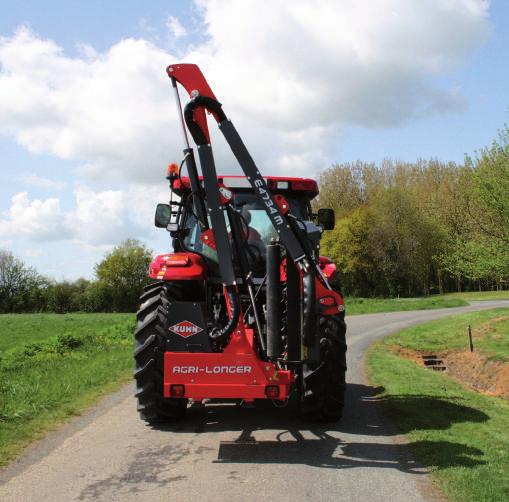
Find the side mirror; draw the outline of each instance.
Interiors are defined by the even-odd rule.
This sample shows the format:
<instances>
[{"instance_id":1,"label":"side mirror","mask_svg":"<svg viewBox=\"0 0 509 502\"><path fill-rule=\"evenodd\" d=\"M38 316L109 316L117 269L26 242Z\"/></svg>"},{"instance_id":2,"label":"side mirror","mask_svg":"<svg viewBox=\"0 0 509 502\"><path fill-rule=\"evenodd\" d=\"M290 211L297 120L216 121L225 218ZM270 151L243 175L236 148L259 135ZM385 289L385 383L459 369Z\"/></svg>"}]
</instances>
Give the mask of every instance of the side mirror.
<instances>
[{"instance_id":1,"label":"side mirror","mask_svg":"<svg viewBox=\"0 0 509 502\"><path fill-rule=\"evenodd\" d=\"M335 225L335 214L333 209L326 208L318 209L317 218L318 225L322 226L324 230L330 230L334 229Z\"/></svg>"},{"instance_id":2,"label":"side mirror","mask_svg":"<svg viewBox=\"0 0 509 502\"><path fill-rule=\"evenodd\" d=\"M155 215L155 226L159 228L166 228L170 222L171 214L171 209L169 205L160 203L161 204L157 204Z\"/></svg>"}]
</instances>

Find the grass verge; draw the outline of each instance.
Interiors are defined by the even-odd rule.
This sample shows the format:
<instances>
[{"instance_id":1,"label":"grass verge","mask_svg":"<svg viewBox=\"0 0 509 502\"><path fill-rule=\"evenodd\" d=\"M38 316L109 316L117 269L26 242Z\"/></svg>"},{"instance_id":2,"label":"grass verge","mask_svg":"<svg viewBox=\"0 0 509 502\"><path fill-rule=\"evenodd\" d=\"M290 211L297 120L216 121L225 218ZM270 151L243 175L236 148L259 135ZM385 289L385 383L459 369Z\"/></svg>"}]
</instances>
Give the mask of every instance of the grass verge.
<instances>
[{"instance_id":1,"label":"grass verge","mask_svg":"<svg viewBox=\"0 0 509 502\"><path fill-rule=\"evenodd\" d=\"M509 308L504 307L482 311L466 313L433 321L406 329L387 338L381 343L385 345L393 345L417 351L441 352L458 349L466 349L468 345L467 328L471 324L473 335L474 350L480 350L493 360L509 361Z\"/></svg>"},{"instance_id":2,"label":"grass verge","mask_svg":"<svg viewBox=\"0 0 509 502\"><path fill-rule=\"evenodd\" d=\"M500 291L494 291L472 292L451 293L440 295L445 298L456 298L463 299L468 301L499 300L509 300L509 290L504 290Z\"/></svg>"},{"instance_id":3,"label":"grass verge","mask_svg":"<svg viewBox=\"0 0 509 502\"><path fill-rule=\"evenodd\" d=\"M429 296L431 297L381 299L346 297L345 300L347 315L355 315L373 313L419 310L424 310L465 306L468 305L467 300L460 298L450 298L442 296Z\"/></svg>"},{"instance_id":4,"label":"grass verge","mask_svg":"<svg viewBox=\"0 0 509 502\"><path fill-rule=\"evenodd\" d=\"M39 318L21 314L14 316L0 316L0 340L8 337L11 330L16 330L15 317L21 327L30 325L33 330L26 337L16 336L17 343L13 344L11 339L7 350L0 351L0 466L7 464L20 450L35 439L39 438L69 417L78 414L103 395L114 390L131 377L132 365L132 335L134 328L134 317L130 314L87 314L59 315L56 320L50 315L43 315Z\"/></svg>"},{"instance_id":5,"label":"grass verge","mask_svg":"<svg viewBox=\"0 0 509 502\"><path fill-rule=\"evenodd\" d=\"M425 369L391 352L390 345L400 345L407 348L427 347L439 350L435 344L446 345L457 342L450 330L456 326L473 320L471 316L478 314L477 321L481 323L500 315L500 308L495 311L466 314L409 328L374 345L367 353L367 372L371 383L381 389L379 396L388 412L403 433L407 434L412 450L421 463L430 469L432 476L447 497L455 501L509 501L509 401L491 397L468 390L443 374ZM495 353L500 349L487 345ZM464 344L464 334L461 339Z\"/></svg>"}]
</instances>

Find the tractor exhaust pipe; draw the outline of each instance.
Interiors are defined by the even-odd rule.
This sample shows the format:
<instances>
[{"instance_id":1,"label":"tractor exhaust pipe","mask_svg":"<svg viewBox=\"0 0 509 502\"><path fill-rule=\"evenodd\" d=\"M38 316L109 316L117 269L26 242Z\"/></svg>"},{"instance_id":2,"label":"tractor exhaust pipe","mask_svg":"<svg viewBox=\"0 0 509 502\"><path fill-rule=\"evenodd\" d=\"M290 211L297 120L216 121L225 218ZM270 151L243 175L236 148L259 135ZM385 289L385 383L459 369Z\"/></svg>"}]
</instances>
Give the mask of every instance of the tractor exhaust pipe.
<instances>
[{"instance_id":1,"label":"tractor exhaust pipe","mask_svg":"<svg viewBox=\"0 0 509 502\"><path fill-rule=\"evenodd\" d=\"M267 247L267 253L266 257L267 269L266 306L267 334L267 354L268 358L276 358L280 356L282 351L281 328L281 287L280 276L281 254L281 246L275 242L271 242Z\"/></svg>"}]
</instances>

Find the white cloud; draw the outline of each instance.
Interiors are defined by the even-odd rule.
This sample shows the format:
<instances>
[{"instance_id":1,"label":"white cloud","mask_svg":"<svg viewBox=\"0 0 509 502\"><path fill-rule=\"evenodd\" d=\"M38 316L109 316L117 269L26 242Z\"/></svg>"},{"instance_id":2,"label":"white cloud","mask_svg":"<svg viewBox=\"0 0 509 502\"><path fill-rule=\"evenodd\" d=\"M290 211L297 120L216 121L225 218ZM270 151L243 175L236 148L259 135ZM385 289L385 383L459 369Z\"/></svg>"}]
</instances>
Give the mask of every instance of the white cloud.
<instances>
[{"instance_id":1,"label":"white cloud","mask_svg":"<svg viewBox=\"0 0 509 502\"><path fill-rule=\"evenodd\" d=\"M24 251L24 255L28 257L33 258L37 257L46 256L46 252L38 248L34 248L36 249L27 249Z\"/></svg>"},{"instance_id":2,"label":"white cloud","mask_svg":"<svg viewBox=\"0 0 509 502\"><path fill-rule=\"evenodd\" d=\"M57 198L50 198L43 200L36 199L30 200L27 192L21 192L11 197L11 204L8 212L7 218L0 220L0 236L32 236L34 240L41 241L56 240L68 238L70 234L68 230L63 223L63 213L60 207L60 200Z\"/></svg>"},{"instance_id":3,"label":"white cloud","mask_svg":"<svg viewBox=\"0 0 509 502\"><path fill-rule=\"evenodd\" d=\"M66 216L66 226L72 230L74 239L92 245L114 244L129 237L142 235L144 230L132 222L130 215L128 199L122 191L109 190L97 193L85 188L80 188L74 191L76 204L75 209Z\"/></svg>"},{"instance_id":4,"label":"white cloud","mask_svg":"<svg viewBox=\"0 0 509 502\"><path fill-rule=\"evenodd\" d=\"M10 249L12 248L14 243L13 240L12 240L8 239L10 240L0 240L0 249Z\"/></svg>"},{"instance_id":5,"label":"white cloud","mask_svg":"<svg viewBox=\"0 0 509 502\"><path fill-rule=\"evenodd\" d=\"M123 191L110 190L97 192L82 187L74 190L74 207L68 211L62 211L59 198L37 199L31 200L26 191L19 193L11 197L11 205L4 218L0 220L0 236L25 236L36 242L55 241L67 239L94 247L116 244L129 237L140 237L146 234L147 230L138 223L133 220L132 209L129 199Z\"/></svg>"},{"instance_id":6,"label":"white cloud","mask_svg":"<svg viewBox=\"0 0 509 502\"><path fill-rule=\"evenodd\" d=\"M177 39L183 37L187 35L187 31L185 28L181 23L179 19L173 16L169 16L168 21L167 19L166 25L171 34Z\"/></svg>"},{"instance_id":7,"label":"white cloud","mask_svg":"<svg viewBox=\"0 0 509 502\"><path fill-rule=\"evenodd\" d=\"M53 180L48 178L42 177L33 173L22 175L19 178L23 183L41 188L55 190L59 191L64 189L66 185L64 182L57 180Z\"/></svg>"},{"instance_id":8,"label":"white cloud","mask_svg":"<svg viewBox=\"0 0 509 502\"><path fill-rule=\"evenodd\" d=\"M123 39L102 54L84 45L80 57L68 57L54 41L43 39L23 27L13 37L0 38L0 131L11 135L29 150L84 161L83 173L92 178L109 177L133 183L160 183L165 164L181 155L180 133L170 85L163 68L179 59L199 64L265 173L311 174L326 163L343 126L390 127L419 117L461 109L466 104L460 92L431 83L431 78L456 70L489 33L488 3L480 0L351 0L323 2L275 0L262 9L258 0L204 0L199 3L207 38L201 45L190 45L180 58L144 40ZM219 170L226 172L234 163L220 144L216 148ZM176 37L184 34L176 17L168 23Z\"/></svg>"}]
</instances>

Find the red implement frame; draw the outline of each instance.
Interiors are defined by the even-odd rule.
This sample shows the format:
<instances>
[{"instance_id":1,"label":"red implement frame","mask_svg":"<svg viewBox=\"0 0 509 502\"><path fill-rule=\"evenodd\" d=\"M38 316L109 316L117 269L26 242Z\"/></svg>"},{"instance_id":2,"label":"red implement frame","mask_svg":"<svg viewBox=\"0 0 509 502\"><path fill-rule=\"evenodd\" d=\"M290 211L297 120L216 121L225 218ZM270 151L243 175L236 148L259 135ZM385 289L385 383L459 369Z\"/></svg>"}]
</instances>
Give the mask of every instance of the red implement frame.
<instances>
[{"instance_id":1,"label":"red implement frame","mask_svg":"<svg viewBox=\"0 0 509 502\"><path fill-rule=\"evenodd\" d=\"M222 353L206 353L164 352L164 397L171 398L171 385L185 385L185 393L182 397L200 400L207 398L236 398L248 401L267 398L267 386L278 387L278 400L284 400L288 398L292 381L292 373L288 370L280 370L271 362L260 361L253 348L253 330L245 329L240 322L228 345Z\"/></svg>"},{"instance_id":2,"label":"red implement frame","mask_svg":"<svg viewBox=\"0 0 509 502\"><path fill-rule=\"evenodd\" d=\"M216 98L198 66L194 64L174 64L167 67L167 73L170 78L183 86L186 90L191 98L199 95L216 99ZM194 112L194 120L201 128L210 143L210 137L204 108L197 108ZM218 120L217 115L214 119Z\"/></svg>"}]
</instances>

